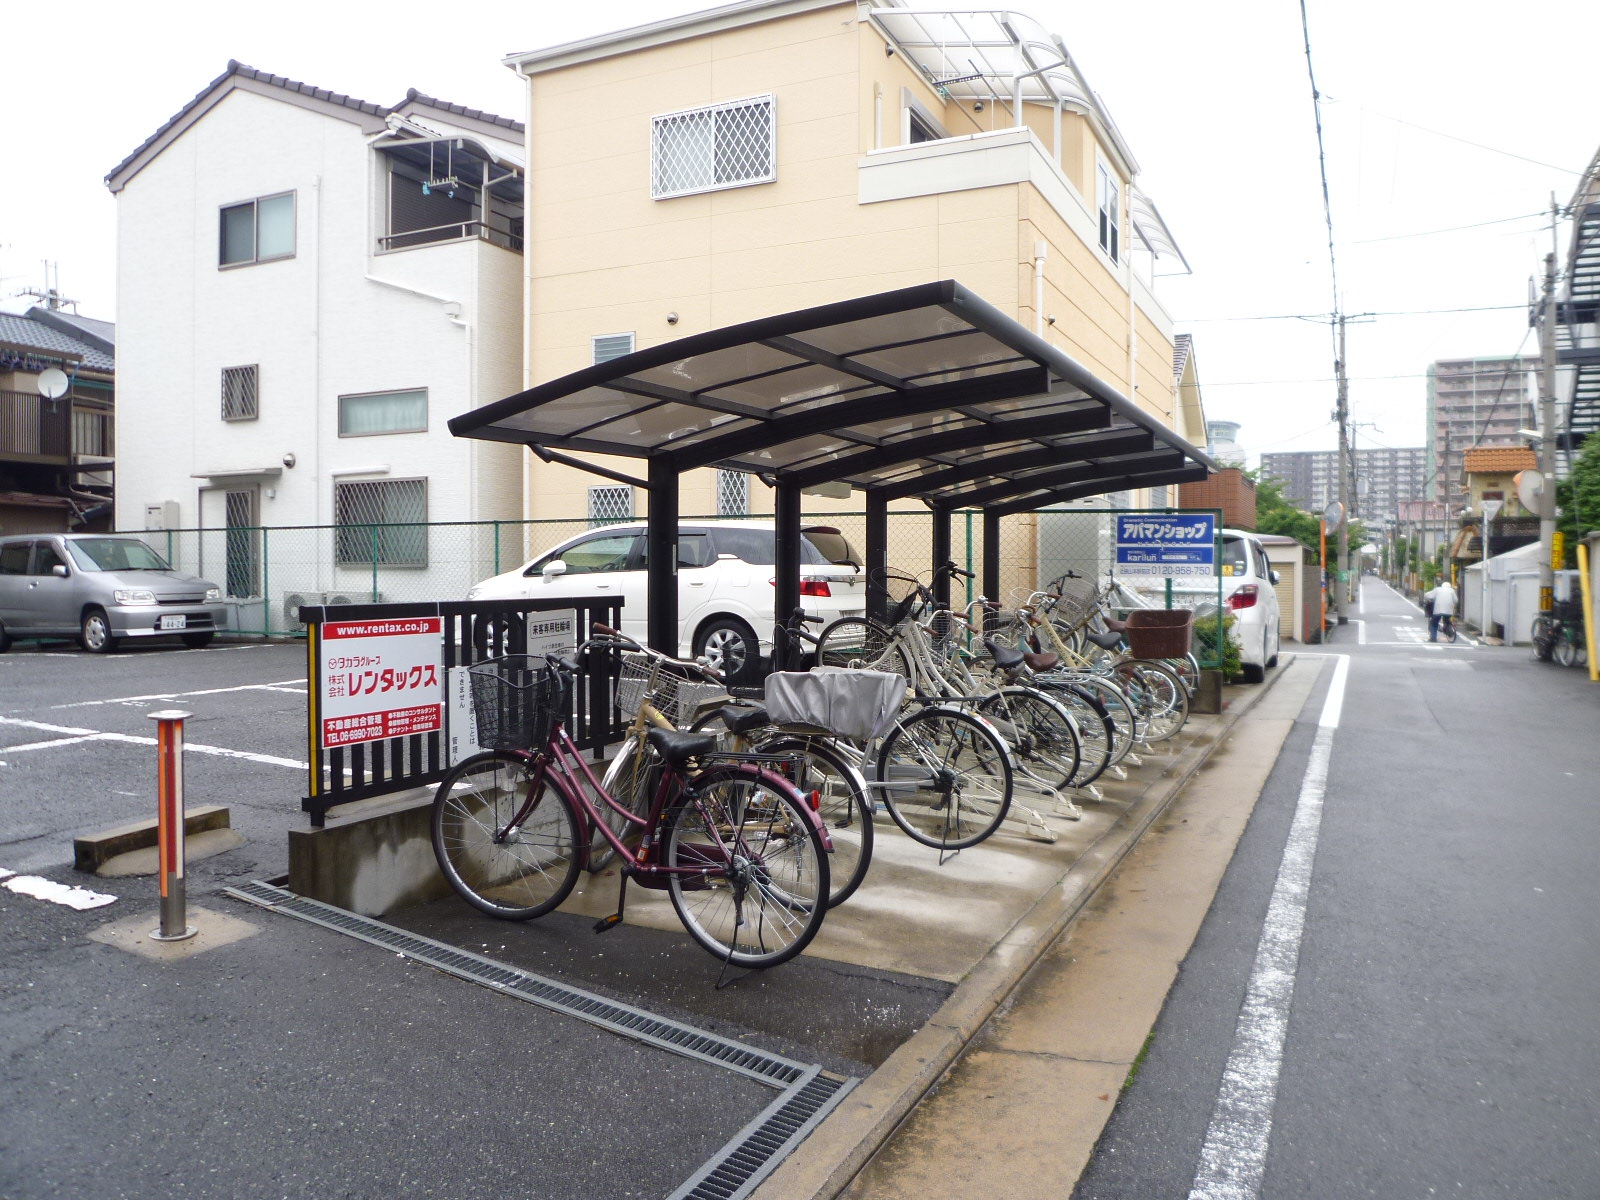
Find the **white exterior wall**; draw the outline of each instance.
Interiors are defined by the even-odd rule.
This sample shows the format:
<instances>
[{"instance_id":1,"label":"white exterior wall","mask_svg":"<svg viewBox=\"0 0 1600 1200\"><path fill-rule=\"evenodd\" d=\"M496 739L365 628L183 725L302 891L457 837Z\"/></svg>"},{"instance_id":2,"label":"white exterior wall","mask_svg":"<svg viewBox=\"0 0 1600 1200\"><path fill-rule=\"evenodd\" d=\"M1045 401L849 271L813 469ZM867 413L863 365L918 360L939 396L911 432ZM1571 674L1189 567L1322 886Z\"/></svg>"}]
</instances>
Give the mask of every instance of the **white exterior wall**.
<instances>
[{"instance_id":1,"label":"white exterior wall","mask_svg":"<svg viewBox=\"0 0 1600 1200\"><path fill-rule=\"evenodd\" d=\"M236 89L129 180L119 195L119 411L117 528L142 529L146 504L176 501L179 528L222 525L220 486L258 488L260 523L273 527L331 524L335 478L427 478L430 522L511 519L520 516L521 449L451 438L447 418L517 391L521 375L520 255L471 240L376 254L386 200L382 167L356 122ZM218 269L220 208L287 191L296 195L295 255L289 259ZM338 397L343 394L427 387L427 432L339 438ZM219 409L223 367L260 365L259 418L225 423ZM282 586L319 590L360 585L334 568L331 551ZM275 469L281 473L225 480L203 478L208 472ZM428 569L417 568L414 594L425 594ZM520 145L505 141L494 149L520 157ZM457 598L454 573L446 598Z\"/></svg>"}]
</instances>

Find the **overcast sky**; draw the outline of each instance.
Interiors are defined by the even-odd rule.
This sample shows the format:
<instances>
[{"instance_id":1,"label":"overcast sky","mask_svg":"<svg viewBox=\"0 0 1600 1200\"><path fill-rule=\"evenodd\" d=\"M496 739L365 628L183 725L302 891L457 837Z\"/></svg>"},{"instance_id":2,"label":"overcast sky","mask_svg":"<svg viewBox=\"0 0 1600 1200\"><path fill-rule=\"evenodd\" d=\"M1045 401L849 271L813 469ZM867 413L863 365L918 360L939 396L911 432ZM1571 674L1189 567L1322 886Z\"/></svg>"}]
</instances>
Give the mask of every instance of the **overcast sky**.
<instances>
[{"instance_id":1,"label":"overcast sky","mask_svg":"<svg viewBox=\"0 0 1600 1200\"><path fill-rule=\"evenodd\" d=\"M1515 5L1429 0L1306 0L1327 157L1340 303L1351 319L1346 350L1358 446L1422 444L1426 366L1438 358L1536 352L1526 321L1527 283L1551 248L1550 197L1565 204L1600 143L1594 60L1600 17L1597 0L1531 0ZM1012 5L1060 34L1126 137L1142 172L1138 185L1156 202L1194 271L1158 288L1180 331L1193 333L1208 417L1237 420L1248 452L1334 448L1333 292L1305 46L1297 0L1124 0L1103 4L1018 0ZM613 0L602 6L484 0L448 11L435 4L350 5L283 0L260 13L212 3L20 5L6 16L7 60L0 95L14 137L0 189L0 308L22 310L21 289L43 287L45 259L84 315L115 319L115 203L102 177L236 58L254 67L382 104L395 104L408 88L520 119L523 93L501 57L710 6L683 0ZM963 10L980 5L931 0L923 6Z\"/></svg>"}]
</instances>

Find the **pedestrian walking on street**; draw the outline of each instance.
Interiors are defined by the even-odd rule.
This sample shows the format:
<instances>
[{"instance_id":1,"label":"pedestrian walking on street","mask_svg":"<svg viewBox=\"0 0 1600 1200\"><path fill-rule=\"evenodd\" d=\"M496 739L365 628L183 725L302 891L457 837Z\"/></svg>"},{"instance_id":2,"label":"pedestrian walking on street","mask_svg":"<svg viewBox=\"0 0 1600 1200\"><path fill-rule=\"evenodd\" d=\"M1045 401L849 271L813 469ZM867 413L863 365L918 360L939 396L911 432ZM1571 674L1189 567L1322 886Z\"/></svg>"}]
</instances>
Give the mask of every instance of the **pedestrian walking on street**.
<instances>
[{"instance_id":1,"label":"pedestrian walking on street","mask_svg":"<svg viewBox=\"0 0 1600 1200\"><path fill-rule=\"evenodd\" d=\"M1437 642L1439 629L1442 618L1447 617L1453 618L1456 612L1458 600L1457 592L1446 576L1435 588L1426 593L1424 597L1425 607L1429 614L1429 642Z\"/></svg>"}]
</instances>

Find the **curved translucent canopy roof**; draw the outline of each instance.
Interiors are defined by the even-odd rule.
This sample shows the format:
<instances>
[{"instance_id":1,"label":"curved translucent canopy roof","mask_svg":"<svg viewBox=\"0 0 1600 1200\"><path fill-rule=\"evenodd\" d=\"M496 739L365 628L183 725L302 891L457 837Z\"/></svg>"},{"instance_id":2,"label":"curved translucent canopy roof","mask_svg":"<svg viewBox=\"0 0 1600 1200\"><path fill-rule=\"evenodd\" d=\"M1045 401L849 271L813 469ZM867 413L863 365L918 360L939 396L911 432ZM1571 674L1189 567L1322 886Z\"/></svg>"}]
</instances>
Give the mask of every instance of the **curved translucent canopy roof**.
<instances>
[{"instance_id":1,"label":"curved translucent canopy roof","mask_svg":"<svg viewBox=\"0 0 1600 1200\"><path fill-rule=\"evenodd\" d=\"M448 421L454 435L526 444L539 451L566 450L662 460L676 472L711 466L757 474L771 483L804 486L838 482L943 506L1031 497L1043 505L1061 493L1115 478L1113 490L1204 477L1215 464L1067 356L954 281L947 280L761 319L701 333L582 369Z\"/></svg>"}]
</instances>

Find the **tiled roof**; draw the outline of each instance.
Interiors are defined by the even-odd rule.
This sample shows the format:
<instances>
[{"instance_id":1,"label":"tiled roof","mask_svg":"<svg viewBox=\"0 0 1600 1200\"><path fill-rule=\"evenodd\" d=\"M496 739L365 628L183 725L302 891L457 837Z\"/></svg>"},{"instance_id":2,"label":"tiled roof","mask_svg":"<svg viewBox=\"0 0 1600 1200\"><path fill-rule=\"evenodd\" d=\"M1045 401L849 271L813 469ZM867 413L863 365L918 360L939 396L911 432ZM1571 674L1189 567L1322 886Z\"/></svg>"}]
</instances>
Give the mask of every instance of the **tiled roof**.
<instances>
[{"instance_id":1,"label":"tiled roof","mask_svg":"<svg viewBox=\"0 0 1600 1200\"><path fill-rule=\"evenodd\" d=\"M235 77L267 84L371 117L382 118L414 102L440 111L495 124L520 133L524 130L523 124L514 120L429 97L413 88L408 90L404 99L395 105L387 107L256 69L231 59L226 70L213 80L179 111L146 139L105 176L108 184L149 149L159 144L169 133L180 132L182 127L197 117L216 92Z\"/></svg>"},{"instance_id":2,"label":"tiled roof","mask_svg":"<svg viewBox=\"0 0 1600 1200\"><path fill-rule=\"evenodd\" d=\"M36 352L40 357L81 361L85 367L99 371L114 370L114 358L94 344L74 337L38 319L35 314L42 310L35 309L23 315L0 313L0 343L11 348Z\"/></svg>"},{"instance_id":3,"label":"tiled roof","mask_svg":"<svg viewBox=\"0 0 1600 1200\"><path fill-rule=\"evenodd\" d=\"M1513 472L1536 467L1537 457L1532 449L1518 446L1472 447L1463 453L1463 471L1471 473Z\"/></svg>"},{"instance_id":4,"label":"tiled roof","mask_svg":"<svg viewBox=\"0 0 1600 1200\"><path fill-rule=\"evenodd\" d=\"M400 110L408 103L416 103L443 112L469 118L500 126L520 134L525 130L524 124L517 120L431 97L412 88L408 90L404 99L389 110L391 112Z\"/></svg>"}]
</instances>

